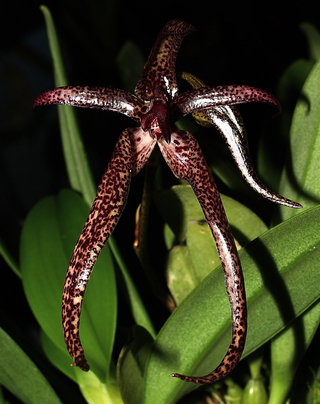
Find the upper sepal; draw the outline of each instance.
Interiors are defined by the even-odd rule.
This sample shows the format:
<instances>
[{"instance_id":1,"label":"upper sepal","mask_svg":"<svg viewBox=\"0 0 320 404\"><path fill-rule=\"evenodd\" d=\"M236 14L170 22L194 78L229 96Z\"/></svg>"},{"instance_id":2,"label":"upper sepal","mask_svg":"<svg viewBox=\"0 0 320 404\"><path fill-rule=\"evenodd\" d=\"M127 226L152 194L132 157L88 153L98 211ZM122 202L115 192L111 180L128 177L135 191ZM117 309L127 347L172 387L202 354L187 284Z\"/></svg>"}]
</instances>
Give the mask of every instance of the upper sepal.
<instances>
[{"instance_id":1,"label":"upper sepal","mask_svg":"<svg viewBox=\"0 0 320 404\"><path fill-rule=\"evenodd\" d=\"M136 87L135 93L142 101L149 101L155 98L159 98L166 101L173 99L178 94L178 88L176 76L176 58L183 39L186 35L196 30L192 25L181 20L172 20L166 24L158 36L154 44Z\"/></svg>"}]
</instances>

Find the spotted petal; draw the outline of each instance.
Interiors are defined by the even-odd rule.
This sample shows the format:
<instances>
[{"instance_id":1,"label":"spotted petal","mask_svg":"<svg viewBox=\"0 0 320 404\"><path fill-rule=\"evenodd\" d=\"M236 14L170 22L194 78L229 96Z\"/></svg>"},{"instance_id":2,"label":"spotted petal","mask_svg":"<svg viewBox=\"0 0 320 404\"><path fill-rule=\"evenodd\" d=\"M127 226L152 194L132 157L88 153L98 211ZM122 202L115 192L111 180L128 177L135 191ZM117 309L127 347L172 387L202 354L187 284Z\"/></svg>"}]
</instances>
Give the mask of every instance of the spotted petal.
<instances>
[{"instance_id":1,"label":"spotted petal","mask_svg":"<svg viewBox=\"0 0 320 404\"><path fill-rule=\"evenodd\" d=\"M225 274L225 280L232 313L232 341L226 354L219 366L208 375L196 377L173 374L172 376L197 383L210 383L227 375L236 365L240 359L244 345L246 333L246 315L245 292L241 268L237 252L217 189L198 144L191 134L181 131L172 132L172 124L185 115L199 111L213 112L209 119L223 134L238 164L244 166L241 170L245 172L250 170L251 163L246 156L246 141L241 123L234 112L232 105L249 102L261 102L266 103L280 110L279 102L269 93L253 87L243 86L200 87L178 95L175 67L177 53L184 37L194 30L193 26L179 20L173 20L166 25L159 35L152 50L133 95L122 90L99 87L61 87L44 93L35 100L34 106L50 104L60 104L115 111L123 114L140 123L140 128L127 129L122 133L100 185L90 214L78 241L71 259L66 278L63 299L63 322L65 338L69 352L74 360L74 364L85 370L89 369L79 337L79 325L82 300L92 269L101 249L112 232L121 215L126 202L131 176L139 172L149 157L157 141L164 157L174 174L179 178L189 181L202 207L208 224L215 239Z\"/></svg>"},{"instance_id":2,"label":"spotted petal","mask_svg":"<svg viewBox=\"0 0 320 404\"><path fill-rule=\"evenodd\" d=\"M228 350L218 367L209 374L204 376L188 376L175 373L170 375L193 383L211 383L224 377L236 366L240 359L244 348L246 333L246 319L247 315L244 283L241 266L236 247L218 191L212 176L208 168L198 143L190 133L183 131L177 131L172 134L171 144L167 144L164 140L158 142L164 158L173 172L178 178L187 180L192 187L201 206L216 243L220 259L224 270L226 287L229 298L232 315L232 340Z\"/></svg>"},{"instance_id":3,"label":"spotted petal","mask_svg":"<svg viewBox=\"0 0 320 404\"><path fill-rule=\"evenodd\" d=\"M225 85L227 86L203 87L187 91L181 94L172 101L172 107L175 113L175 118L178 119L195 111L209 109L216 107L227 105L233 105L252 102L266 103L276 108L280 112L281 108L277 99L270 93L261 89L243 85Z\"/></svg>"},{"instance_id":4,"label":"spotted petal","mask_svg":"<svg viewBox=\"0 0 320 404\"><path fill-rule=\"evenodd\" d=\"M256 175L250 155L246 133L242 118L237 108L233 105L220 106L209 109L197 110L192 113L194 118L201 126L215 126L220 132L228 146L233 158L243 177L250 186L258 193L262 196L274 202L293 208L301 208L301 205L269 190L259 179ZM200 88L207 87L201 80L192 74L183 72L180 76L185 80L194 88Z\"/></svg>"},{"instance_id":5,"label":"spotted petal","mask_svg":"<svg viewBox=\"0 0 320 404\"><path fill-rule=\"evenodd\" d=\"M113 152L111 159L103 176L89 215L74 250L67 272L63 293L62 312L64 335L65 341L69 352L74 361L73 365L80 367L84 371L90 370L85 357L79 335L79 328L82 303L86 287L94 265L102 248L113 231L121 215L126 203L131 177L140 171L152 152L155 142L144 132L139 128L125 130L120 137Z\"/></svg>"},{"instance_id":6,"label":"spotted petal","mask_svg":"<svg viewBox=\"0 0 320 404\"><path fill-rule=\"evenodd\" d=\"M213 124L219 131L225 140L231 152L233 158L243 177L246 181L257 193L273 202L293 208L301 208L300 204L271 191L261 182L255 173L249 151L246 133L241 117L237 109L232 106L225 106L221 107L218 107L211 110L204 111Z\"/></svg>"},{"instance_id":7,"label":"spotted petal","mask_svg":"<svg viewBox=\"0 0 320 404\"><path fill-rule=\"evenodd\" d=\"M59 87L45 92L41 94L34 100L33 107L54 104L68 105L85 108L90 108L114 111L125 115L139 121L139 119L136 115L136 111L142 109L142 103L133 95L123 90L105 87L75 86L68 86L64 87Z\"/></svg>"},{"instance_id":8,"label":"spotted petal","mask_svg":"<svg viewBox=\"0 0 320 404\"><path fill-rule=\"evenodd\" d=\"M184 37L195 29L192 25L180 20L172 20L166 24L158 36L154 44L136 87L135 93L142 101L149 101L155 98L172 99L177 95L178 87L176 77L176 57Z\"/></svg>"}]
</instances>

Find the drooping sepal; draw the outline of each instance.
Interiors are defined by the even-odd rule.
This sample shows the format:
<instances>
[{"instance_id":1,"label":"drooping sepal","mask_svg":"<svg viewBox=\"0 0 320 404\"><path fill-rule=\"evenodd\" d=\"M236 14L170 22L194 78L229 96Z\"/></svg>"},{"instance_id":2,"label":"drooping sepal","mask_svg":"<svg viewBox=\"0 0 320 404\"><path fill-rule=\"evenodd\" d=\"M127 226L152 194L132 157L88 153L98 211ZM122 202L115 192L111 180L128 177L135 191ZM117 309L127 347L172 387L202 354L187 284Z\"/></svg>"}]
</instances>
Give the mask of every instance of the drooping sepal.
<instances>
[{"instance_id":1,"label":"drooping sepal","mask_svg":"<svg viewBox=\"0 0 320 404\"><path fill-rule=\"evenodd\" d=\"M225 282L230 304L232 316L232 339L227 352L218 367L208 374L203 376L188 376L174 373L170 376L179 378L183 380L200 384L213 382L221 379L229 374L239 362L244 348L247 329L247 314L244 281L240 262L236 247L220 197L213 178L208 168L198 142L189 132L176 130L171 136L171 143L167 145L166 141L159 142L160 149L167 163L173 172L178 178L187 180L191 185L200 204L217 246L218 254L224 270Z\"/></svg>"},{"instance_id":2,"label":"drooping sepal","mask_svg":"<svg viewBox=\"0 0 320 404\"><path fill-rule=\"evenodd\" d=\"M113 231L121 215L126 203L132 172L132 156L131 141L127 131L124 131L117 143L109 163L98 188L97 194L86 222L74 250L67 272L63 291L62 310L62 317L64 336L65 341L70 355L74 361L73 365L79 367L85 371L89 371L89 366L85 357L79 334L80 318L84 294L91 275L92 270L102 248Z\"/></svg>"},{"instance_id":3,"label":"drooping sepal","mask_svg":"<svg viewBox=\"0 0 320 404\"><path fill-rule=\"evenodd\" d=\"M89 366L85 357L79 334L80 318L83 298L91 273L99 254L115 227L125 206L132 176L138 173L146 163L153 149L156 142L140 128L129 128L124 131L117 142L109 163L100 183L97 193L87 220L76 245L68 268L63 292L62 313L64 336L69 353L74 360L73 364L85 371L89 371Z\"/></svg>"},{"instance_id":4,"label":"drooping sepal","mask_svg":"<svg viewBox=\"0 0 320 404\"><path fill-rule=\"evenodd\" d=\"M235 105L225 105L207 109L199 110L195 110L192 114L197 123L207 127L212 126L216 127L226 142L234 160L245 181L258 193L265 198L276 203L293 208L301 208L300 204L286 198L272 191L260 181L254 169L249 150L248 142L244 125L241 115ZM193 88L201 88L206 86L199 78L189 73L182 73L181 76L184 80L188 81Z\"/></svg>"}]
</instances>

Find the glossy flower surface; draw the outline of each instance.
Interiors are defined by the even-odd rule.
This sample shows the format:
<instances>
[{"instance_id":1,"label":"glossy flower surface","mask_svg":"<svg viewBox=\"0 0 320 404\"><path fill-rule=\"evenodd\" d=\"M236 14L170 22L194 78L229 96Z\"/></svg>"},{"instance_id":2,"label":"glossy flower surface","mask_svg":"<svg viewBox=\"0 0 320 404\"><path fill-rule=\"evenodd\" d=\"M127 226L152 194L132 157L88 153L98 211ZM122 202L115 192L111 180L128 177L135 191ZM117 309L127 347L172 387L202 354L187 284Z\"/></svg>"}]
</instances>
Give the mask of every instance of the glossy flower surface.
<instances>
[{"instance_id":1,"label":"glossy flower surface","mask_svg":"<svg viewBox=\"0 0 320 404\"><path fill-rule=\"evenodd\" d=\"M205 376L187 376L174 373L170 376L197 383L211 383L226 376L239 362L244 347L247 328L245 287L240 263L237 251L217 188L198 143L191 133L176 129L174 124L181 118L191 113L202 126L215 126L223 136L241 173L250 186L263 196L272 201L298 209L300 205L270 191L256 177L248 152L246 136L241 116L234 105L249 102L266 103L280 110L279 102L269 93L260 89L242 85L208 87L194 76L185 73L181 76L191 84L192 90L179 94L176 73L176 57L183 38L194 30L193 26L181 20L173 20L166 24L156 40L136 87L134 95L123 90L111 88L70 86L53 89L42 94L35 100L34 106L58 104L115 111L132 118L140 126L125 129L120 136L99 186L92 208L75 248L69 265L63 292L63 326L66 345L75 365L85 371L89 370L79 336L79 326L82 303L85 291L91 272L100 252L116 225L125 206L132 176L139 174L157 144L165 160L175 176L188 181L199 201L216 243L220 259L224 270L226 287L230 302L232 317L232 338L228 351L217 368Z\"/></svg>"}]
</instances>

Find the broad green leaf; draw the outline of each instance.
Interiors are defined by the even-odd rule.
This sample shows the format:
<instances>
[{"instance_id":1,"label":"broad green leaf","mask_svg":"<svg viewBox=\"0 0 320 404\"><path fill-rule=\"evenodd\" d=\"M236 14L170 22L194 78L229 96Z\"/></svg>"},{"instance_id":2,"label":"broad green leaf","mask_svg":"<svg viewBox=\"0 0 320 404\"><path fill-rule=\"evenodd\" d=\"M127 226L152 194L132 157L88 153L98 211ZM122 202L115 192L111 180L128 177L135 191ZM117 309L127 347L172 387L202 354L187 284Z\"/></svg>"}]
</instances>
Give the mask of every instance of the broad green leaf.
<instances>
[{"instance_id":1,"label":"broad green leaf","mask_svg":"<svg viewBox=\"0 0 320 404\"><path fill-rule=\"evenodd\" d=\"M214 240L210 230L206 223L201 207L190 185L174 186L169 190L164 191L157 195L157 202L162 214L176 236L175 238L166 228L165 232L168 248L177 243L169 252L167 265L168 285L171 292L178 304L215 268L220 264ZM237 241L244 245L268 229L259 217L243 205L231 198L221 195L222 201L230 224ZM183 212L183 217L179 212Z\"/></svg>"},{"instance_id":2,"label":"broad green leaf","mask_svg":"<svg viewBox=\"0 0 320 404\"><path fill-rule=\"evenodd\" d=\"M35 316L44 331L57 347L65 351L65 345L63 339L61 325L61 300L63 284L66 271L74 246L84 224L88 211L87 205L79 195L72 191L64 190L56 197L48 197L39 202L31 211L26 219L21 238L21 267L23 278L23 284L28 301ZM113 346L117 310L116 289L113 265L109 250L107 245L103 250L96 265L86 291L83 308L80 331L84 348L93 371L104 381L108 374Z\"/></svg>"},{"instance_id":3,"label":"broad green leaf","mask_svg":"<svg viewBox=\"0 0 320 404\"><path fill-rule=\"evenodd\" d=\"M40 371L27 355L24 352L1 327L0 329L0 384L4 386L16 396L25 404L37 404L41 403L52 404L62 404L60 400L48 382Z\"/></svg>"},{"instance_id":4,"label":"broad green leaf","mask_svg":"<svg viewBox=\"0 0 320 404\"><path fill-rule=\"evenodd\" d=\"M210 230L206 223L193 221L189 223L187 227L186 244L173 247L169 253L167 264L167 270L168 286L177 304L180 304L185 297L215 268L220 264L215 244Z\"/></svg>"},{"instance_id":5,"label":"broad green leaf","mask_svg":"<svg viewBox=\"0 0 320 404\"><path fill-rule=\"evenodd\" d=\"M308 77L302 89L301 94L296 106L292 122L290 134L290 154L282 176L279 192L284 195L302 204L305 209L320 203L320 184L319 180L320 174L320 112L319 108L320 102L320 62L317 62ZM289 210L281 207L280 210L282 221L298 213L296 210Z\"/></svg>"},{"instance_id":6,"label":"broad green leaf","mask_svg":"<svg viewBox=\"0 0 320 404\"><path fill-rule=\"evenodd\" d=\"M169 226L174 234L176 244L183 242L186 238L186 233L189 222L194 221L200 222L205 220L203 212L199 203L193 192L192 188L188 185L178 185L154 195L155 201L165 221ZM249 209L240 203L229 197L221 195L222 202L226 211L226 213L234 235L241 245L245 244L261 234L268 229L260 218ZM167 240L168 248L173 246L171 242Z\"/></svg>"},{"instance_id":7,"label":"broad green leaf","mask_svg":"<svg viewBox=\"0 0 320 404\"><path fill-rule=\"evenodd\" d=\"M76 368L70 365L70 357L68 351L59 347L47 336L45 332L41 328L40 333L41 346L47 357L55 367L56 367L63 373L75 382L77 382L76 373Z\"/></svg>"},{"instance_id":8,"label":"broad green leaf","mask_svg":"<svg viewBox=\"0 0 320 404\"><path fill-rule=\"evenodd\" d=\"M291 321L302 313L320 297L320 274L318 268L320 256L320 235L318 229L320 217L320 206L300 214L267 232L239 252L244 271L249 315L248 335L244 355L249 354L282 330ZM145 391L144 404L176 403L179 398L198 387L192 384L170 379L168 375L174 372L196 375L209 373L217 366L227 349L230 341L230 310L221 267L211 273L181 304L171 316L158 334L153 347L145 373Z\"/></svg>"},{"instance_id":9,"label":"broad green leaf","mask_svg":"<svg viewBox=\"0 0 320 404\"><path fill-rule=\"evenodd\" d=\"M42 347L50 360L60 371L64 373L80 386L79 387L83 395L89 404L122 404L118 387L117 389L115 378L109 376L105 383L101 382L100 380L92 371L84 372L77 368L70 366L70 357L66 350L62 351L50 340L42 330L41 339Z\"/></svg>"},{"instance_id":10,"label":"broad green leaf","mask_svg":"<svg viewBox=\"0 0 320 404\"><path fill-rule=\"evenodd\" d=\"M168 286L177 304L180 304L185 297L213 270L220 265L220 261L218 255L215 243L210 229L205 222L190 221L187 226L186 239L184 244L173 247L169 252L167 263L167 270Z\"/></svg>"},{"instance_id":11,"label":"broad green leaf","mask_svg":"<svg viewBox=\"0 0 320 404\"><path fill-rule=\"evenodd\" d=\"M287 151L287 146L293 112L300 94L300 101L308 101L301 92L302 88L320 55L319 51L320 47L319 34L311 24L306 23L302 23L300 27L307 39L309 47L309 59L299 59L293 62L284 72L279 81L276 94L282 106L282 112L277 121L279 122L278 129L279 129L275 135L271 133L263 133L260 141L258 155L258 171L261 179L273 189L279 189L282 168L284 161L283 156ZM291 155L288 158L288 173L291 173L291 164L295 165L296 161ZM305 137L305 127L298 127L296 131L298 136ZM295 183L294 177L287 174L288 179L292 182L291 187L294 187ZM286 177L283 178L280 193L282 193L283 185ZM295 123L300 124L296 118ZM277 149L275 151L275 145L277 145ZM297 149L295 153L300 153ZM287 212L288 216L291 213Z\"/></svg>"},{"instance_id":12,"label":"broad green leaf","mask_svg":"<svg viewBox=\"0 0 320 404\"><path fill-rule=\"evenodd\" d=\"M234 236L241 246L245 245L263 233L268 230L268 229L264 222L253 212L244 205L233 199L225 195L220 195L226 212L226 214Z\"/></svg>"},{"instance_id":13,"label":"broad green leaf","mask_svg":"<svg viewBox=\"0 0 320 404\"><path fill-rule=\"evenodd\" d=\"M215 267L219 266L220 263L214 240L209 227L205 222L198 222L192 221L187 225L186 244L189 251L189 265L193 267L196 284L200 283L211 271Z\"/></svg>"},{"instance_id":14,"label":"broad green leaf","mask_svg":"<svg viewBox=\"0 0 320 404\"><path fill-rule=\"evenodd\" d=\"M271 368L272 380L269 400L269 404L279 404L286 403L297 368L305 352L313 338L315 333L319 326L320 318L320 301L318 301L313 305L300 316L288 327L272 339L271 350Z\"/></svg>"},{"instance_id":15,"label":"broad green leaf","mask_svg":"<svg viewBox=\"0 0 320 404\"><path fill-rule=\"evenodd\" d=\"M315 32L309 25L305 25L303 30L308 37L311 56L313 60L303 62L305 67L312 65L315 60L319 60L310 71L303 85L293 116L290 133L290 154L283 172L280 188L281 193L303 204L304 209L319 204L320 198L320 188L318 179L320 172L320 166L319 162L320 152L319 120L320 116L319 103L319 81L320 77L319 46L319 33ZM319 320L316 304L315 308L309 310L278 336L272 340L271 347L272 356L271 357L272 375L270 389L270 404L285 402L291 388L297 367L300 361L308 347L319 324ZM296 211L290 211L280 207L281 221L296 214ZM304 340L298 339L297 335L304 335Z\"/></svg>"}]
</instances>

